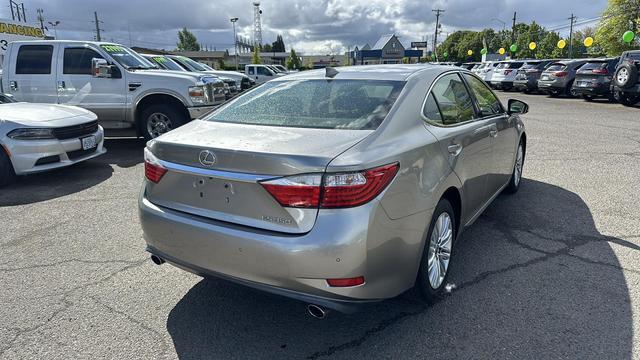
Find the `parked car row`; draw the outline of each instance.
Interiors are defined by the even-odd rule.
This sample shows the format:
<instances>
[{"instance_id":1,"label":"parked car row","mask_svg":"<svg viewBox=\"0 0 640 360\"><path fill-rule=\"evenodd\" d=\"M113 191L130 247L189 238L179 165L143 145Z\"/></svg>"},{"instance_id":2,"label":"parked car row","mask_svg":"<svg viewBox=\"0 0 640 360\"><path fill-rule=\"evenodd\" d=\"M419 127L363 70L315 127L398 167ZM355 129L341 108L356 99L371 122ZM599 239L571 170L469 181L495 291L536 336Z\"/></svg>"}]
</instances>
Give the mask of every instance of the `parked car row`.
<instances>
[{"instance_id":1,"label":"parked car row","mask_svg":"<svg viewBox=\"0 0 640 360\"><path fill-rule=\"evenodd\" d=\"M493 88L506 91L515 90L530 93L536 92L546 94L552 97L564 96L571 97L579 96L588 101L600 97L607 98L610 102L618 101L624 105L631 106L640 103L640 51L626 51L620 57L606 58L580 59L529 59L498 61L479 63L465 63L458 66L471 70Z\"/></svg>"}]
</instances>

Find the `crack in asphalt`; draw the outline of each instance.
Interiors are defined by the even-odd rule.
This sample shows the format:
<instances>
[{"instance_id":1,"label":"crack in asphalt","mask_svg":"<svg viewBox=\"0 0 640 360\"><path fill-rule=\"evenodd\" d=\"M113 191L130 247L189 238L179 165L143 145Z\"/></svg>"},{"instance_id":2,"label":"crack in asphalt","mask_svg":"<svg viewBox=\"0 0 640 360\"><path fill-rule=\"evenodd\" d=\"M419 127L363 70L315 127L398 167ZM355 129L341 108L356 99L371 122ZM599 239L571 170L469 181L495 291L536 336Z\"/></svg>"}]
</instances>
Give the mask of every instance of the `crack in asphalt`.
<instances>
[{"instance_id":1,"label":"crack in asphalt","mask_svg":"<svg viewBox=\"0 0 640 360\"><path fill-rule=\"evenodd\" d=\"M79 263L88 264L99 264L97 265L122 263L127 264L133 264L138 263L138 261L118 260L94 260L74 259L70 259L48 264L39 264L21 267L0 268L0 272L5 272L3 273L42 268L53 267L75 262Z\"/></svg>"},{"instance_id":2,"label":"crack in asphalt","mask_svg":"<svg viewBox=\"0 0 640 360\"><path fill-rule=\"evenodd\" d=\"M16 331L16 333L13 337L4 347L0 347L0 359L9 350L11 349L21 336L38 330L46 325L54 319L59 314L67 310L74 305L68 298L70 296L76 291L108 281L123 272L143 265L150 259L145 258L145 259L130 263L130 264L119 269L98 280L84 284L76 286L68 290L61 293L48 295L48 297L55 296L62 296L60 301L64 304L63 308L55 310L44 322L27 328L8 328L9 330Z\"/></svg>"},{"instance_id":3,"label":"crack in asphalt","mask_svg":"<svg viewBox=\"0 0 640 360\"><path fill-rule=\"evenodd\" d=\"M591 242L602 242L614 238L605 235L595 236L582 235L570 238L564 241L556 238L547 237L532 230L505 226L499 222L489 217L485 217L492 227L502 233L505 237L507 242L514 244L541 255L534 259L524 262L510 265L500 269L487 271L480 273L471 279L456 285L455 291L460 291L478 284L491 277L538 264L562 256L567 256L594 265L601 265L640 274L640 271L633 269L626 269L622 267L581 257L570 252L577 247L585 245ZM339 352L358 347L375 335L382 332L391 326L411 317L420 315L428 310L430 306L422 304L422 308L413 312L402 312L389 319L385 319L366 331L359 337L348 342L332 346L325 350L316 352L305 358L312 360L329 356ZM521 231L544 240L562 243L566 246L555 251L545 251L531 246L518 240L515 231ZM639 235L626 235L621 238L635 238ZM445 294L439 301L443 300L449 294ZM568 243L573 240L573 244Z\"/></svg>"},{"instance_id":4,"label":"crack in asphalt","mask_svg":"<svg viewBox=\"0 0 640 360\"><path fill-rule=\"evenodd\" d=\"M19 245L24 241L29 240L37 236L45 233L56 228L71 222L71 220L63 220L51 225L36 229L25 234L21 236L19 236L4 243L0 243L0 248L6 248Z\"/></svg>"}]
</instances>

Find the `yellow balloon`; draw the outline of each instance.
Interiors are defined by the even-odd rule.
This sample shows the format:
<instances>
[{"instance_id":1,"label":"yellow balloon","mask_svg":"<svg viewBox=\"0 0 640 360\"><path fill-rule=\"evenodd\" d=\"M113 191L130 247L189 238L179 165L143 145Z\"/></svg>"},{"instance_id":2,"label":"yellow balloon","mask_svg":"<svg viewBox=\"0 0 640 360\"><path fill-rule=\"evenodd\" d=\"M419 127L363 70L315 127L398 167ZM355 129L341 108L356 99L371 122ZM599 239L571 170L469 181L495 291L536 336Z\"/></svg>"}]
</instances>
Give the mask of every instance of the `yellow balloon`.
<instances>
[{"instance_id":1,"label":"yellow balloon","mask_svg":"<svg viewBox=\"0 0 640 360\"><path fill-rule=\"evenodd\" d=\"M587 37L586 39L585 37L584 44L587 48L588 47L592 46L594 42L594 39L591 37Z\"/></svg>"},{"instance_id":2,"label":"yellow balloon","mask_svg":"<svg viewBox=\"0 0 640 360\"><path fill-rule=\"evenodd\" d=\"M565 48L567 44L565 40L563 39L562 39L558 41L557 46L558 48L563 49Z\"/></svg>"},{"instance_id":3,"label":"yellow balloon","mask_svg":"<svg viewBox=\"0 0 640 360\"><path fill-rule=\"evenodd\" d=\"M473 51L472 50L468 50L467 54L469 55L467 56L472 56L473 55Z\"/></svg>"},{"instance_id":4,"label":"yellow balloon","mask_svg":"<svg viewBox=\"0 0 640 360\"><path fill-rule=\"evenodd\" d=\"M537 46L538 45L534 42L530 42L529 47L530 50L535 50Z\"/></svg>"},{"instance_id":5,"label":"yellow balloon","mask_svg":"<svg viewBox=\"0 0 640 360\"><path fill-rule=\"evenodd\" d=\"M500 48L498 52L499 52L500 55L504 55L506 51L505 48Z\"/></svg>"}]
</instances>

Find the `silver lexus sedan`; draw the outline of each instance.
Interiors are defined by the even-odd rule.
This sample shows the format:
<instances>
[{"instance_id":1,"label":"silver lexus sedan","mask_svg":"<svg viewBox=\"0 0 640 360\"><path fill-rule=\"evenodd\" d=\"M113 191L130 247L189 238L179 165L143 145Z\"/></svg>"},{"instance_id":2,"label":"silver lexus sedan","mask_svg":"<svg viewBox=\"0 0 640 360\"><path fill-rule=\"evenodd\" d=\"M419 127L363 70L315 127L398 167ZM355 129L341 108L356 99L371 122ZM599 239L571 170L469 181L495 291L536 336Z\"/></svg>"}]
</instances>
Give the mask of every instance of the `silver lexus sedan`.
<instances>
[{"instance_id":1,"label":"silver lexus sedan","mask_svg":"<svg viewBox=\"0 0 640 360\"><path fill-rule=\"evenodd\" d=\"M499 194L519 190L526 147L525 127L518 115L528 112L527 104L511 99L506 109L480 78L461 68L426 65L370 65L301 72L276 79L242 95L208 115L150 141L145 150L145 183L139 199L139 213L148 249L156 265L166 262L202 276L214 276L306 302L309 313L323 318L328 308L348 313L365 303L391 298L415 286L429 303L435 300L444 290L457 238Z\"/></svg>"}]
</instances>

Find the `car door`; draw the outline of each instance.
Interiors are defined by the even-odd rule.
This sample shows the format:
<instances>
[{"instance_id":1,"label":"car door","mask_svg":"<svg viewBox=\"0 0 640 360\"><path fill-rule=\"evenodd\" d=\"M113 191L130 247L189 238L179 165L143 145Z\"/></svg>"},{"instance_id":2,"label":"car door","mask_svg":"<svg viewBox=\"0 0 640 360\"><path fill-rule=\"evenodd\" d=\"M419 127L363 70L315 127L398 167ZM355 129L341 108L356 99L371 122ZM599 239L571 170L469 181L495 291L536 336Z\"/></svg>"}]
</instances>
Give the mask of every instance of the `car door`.
<instances>
[{"instance_id":1,"label":"car door","mask_svg":"<svg viewBox=\"0 0 640 360\"><path fill-rule=\"evenodd\" d=\"M9 83L5 85L10 94L14 96L17 101L48 103L56 103L57 99L55 57L54 58L56 44L21 44L14 48L10 56L9 69L4 69L9 71Z\"/></svg>"},{"instance_id":2,"label":"car door","mask_svg":"<svg viewBox=\"0 0 640 360\"><path fill-rule=\"evenodd\" d=\"M489 198L502 189L503 186L509 181L513 171L518 138L516 123L506 112L496 95L480 79L470 74L466 73L462 75L467 84L476 103L480 119L491 124L490 134L493 157L493 161L488 168L487 193Z\"/></svg>"},{"instance_id":3,"label":"car door","mask_svg":"<svg viewBox=\"0 0 640 360\"><path fill-rule=\"evenodd\" d=\"M94 77L91 72L93 58L105 59L99 51L89 46L81 46L73 44L60 46L58 58L63 60L58 62L57 79L58 103L63 104L80 106L95 113L102 124L109 128L118 128L117 123L125 122L125 107L126 97L125 81L122 77L104 78Z\"/></svg>"},{"instance_id":4,"label":"car door","mask_svg":"<svg viewBox=\"0 0 640 360\"><path fill-rule=\"evenodd\" d=\"M436 79L426 100L423 110L423 116L427 119L428 129L439 141L452 168L461 181L463 189L462 193L463 201L463 216L462 223L466 224L480 211L487 200L487 180L488 170L493 164L490 134L493 124L491 120L485 119L477 119L475 107L473 100L466 85L458 72L448 72Z\"/></svg>"}]
</instances>

